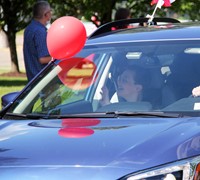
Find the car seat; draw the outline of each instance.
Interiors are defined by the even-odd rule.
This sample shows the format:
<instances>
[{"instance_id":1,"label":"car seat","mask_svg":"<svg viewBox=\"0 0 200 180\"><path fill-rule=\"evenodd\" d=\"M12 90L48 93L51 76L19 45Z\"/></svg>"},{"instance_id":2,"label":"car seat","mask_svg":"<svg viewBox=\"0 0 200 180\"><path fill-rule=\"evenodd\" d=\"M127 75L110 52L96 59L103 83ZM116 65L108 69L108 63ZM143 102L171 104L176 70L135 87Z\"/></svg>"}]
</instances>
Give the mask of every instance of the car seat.
<instances>
[{"instance_id":1,"label":"car seat","mask_svg":"<svg viewBox=\"0 0 200 180\"><path fill-rule=\"evenodd\" d=\"M146 101L150 102L152 105L153 109L159 109L162 103L162 90L164 83L164 78L161 72L161 67L159 66L155 66L148 69L149 73L149 82L147 86L144 90L143 95L143 100Z\"/></svg>"},{"instance_id":2,"label":"car seat","mask_svg":"<svg viewBox=\"0 0 200 180\"><path fill-rule=\"evenodd\" d=\"M198 54L189 54L181 53L175 58L173 63L170 68L171 72L171 74L167 77L166 82L163 88L162 93L162 103L163 107L164 107L182 98L190 96L193 88L199 85L200 85L200 55Z\"/></svg>"}]
</instances>

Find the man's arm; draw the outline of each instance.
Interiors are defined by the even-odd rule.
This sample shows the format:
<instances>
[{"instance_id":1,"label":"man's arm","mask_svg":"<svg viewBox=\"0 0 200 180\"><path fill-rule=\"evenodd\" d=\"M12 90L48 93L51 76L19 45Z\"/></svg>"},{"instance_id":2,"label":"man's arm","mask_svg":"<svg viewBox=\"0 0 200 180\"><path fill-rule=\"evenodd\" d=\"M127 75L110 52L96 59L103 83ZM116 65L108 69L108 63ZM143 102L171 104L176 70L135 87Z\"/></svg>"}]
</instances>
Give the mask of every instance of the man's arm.
<instances>
[{"instance_id":1,"label":"man's arm","mask_svg":"<svg viewBox=\"0 0 200 180\"><path fill-rule=\"evenodd\" d=\"M47 56L45 57L41 57L39 60L41 64L46 64L52 60L52 57L51 56Z\"/></svg>"}]
</instances>

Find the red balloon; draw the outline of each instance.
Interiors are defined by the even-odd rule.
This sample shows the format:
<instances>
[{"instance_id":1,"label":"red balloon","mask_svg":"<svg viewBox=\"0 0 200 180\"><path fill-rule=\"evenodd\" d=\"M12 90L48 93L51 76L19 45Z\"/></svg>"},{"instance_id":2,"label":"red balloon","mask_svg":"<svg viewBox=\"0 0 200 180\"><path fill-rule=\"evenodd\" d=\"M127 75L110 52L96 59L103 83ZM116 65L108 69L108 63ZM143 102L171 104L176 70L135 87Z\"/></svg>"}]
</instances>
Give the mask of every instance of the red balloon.
<instances>
[{"instance_id":1,"label":"red balloon","mask_svg":"<svg viewBox=\"0 0 200 180\"><path fill-rule=\"evenodd\" d=\"M73 56L77 53L83 48L87 38L86 31L85 27L81 21L74 17L70 16L66 16L59 18L53 22L48 31L47 38L47 46L50 54L53 58L62 60Z\"/></svg>"},{"instance_id":2,"label":"red balloon","mask_svg":"<svg viewBox=\"0 0 200 180\"><path fill-rule=\"evenodd\" d=\"M62 119L62 127L63 128L59 129L58 134L63 137L68 138L81 138L89 136L94 134L94 130L90 128L86 128L89 126L95 126L101 122L101 121L97 119L87 118L85 119L77 118L75 119Z\"/></svg>"},{"instance_id":3,"label":"red balloon","mask_svg":"<svg viewBox=\"0 0 200 180\"><path fill-rule=\"evenodd\" d=\"M98 125L101 121L97 119L88 118L88 119L86 118L82 119L81 117L80 119L78 118L74 119L62 119L62 127L83 127L90 126L94 126Z\"/></svg>"},{"instance_id":4,"label":"red balloon","mask_svg":"<svg viewBox=\"0 0 200 180\"><path fill-rule=\"evenodd\" d=\"M68 138L83 138L94 134L94 130L93 130L89 128L73 127L69 127L71 128L63 128L58 131L58 134L63 137Z\"/></svg>"}]
</instances>

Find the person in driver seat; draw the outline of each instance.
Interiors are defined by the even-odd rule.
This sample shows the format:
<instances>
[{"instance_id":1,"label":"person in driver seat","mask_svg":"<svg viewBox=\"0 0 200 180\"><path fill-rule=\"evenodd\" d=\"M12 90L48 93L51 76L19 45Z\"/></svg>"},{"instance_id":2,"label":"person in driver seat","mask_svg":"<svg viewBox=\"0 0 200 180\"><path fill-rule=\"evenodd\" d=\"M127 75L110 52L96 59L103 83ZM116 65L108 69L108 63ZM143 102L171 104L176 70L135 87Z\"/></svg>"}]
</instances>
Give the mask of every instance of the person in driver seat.
<instances>
[{"instance_id":1,"label":"person in driver seat","mask_svg":"<svg viewBox=\"0 0 200 180\"><path fill-rule=\"evenodd\" d=\"M128 66L127 68L122 71L122 73L118 76L117 81L117 87L116 92L110 100L109 95L109 91L107 87L105 85L102 89L102 93L101 91L102 97L102 98L100 102L100 105L103 106L107 105L111 103L118 102L135 102L142 101L143 93L143 91L145 87L145 83L148 82L147 79L148 77L143 69L138 66Z\"/></svg>"}]
</instances>

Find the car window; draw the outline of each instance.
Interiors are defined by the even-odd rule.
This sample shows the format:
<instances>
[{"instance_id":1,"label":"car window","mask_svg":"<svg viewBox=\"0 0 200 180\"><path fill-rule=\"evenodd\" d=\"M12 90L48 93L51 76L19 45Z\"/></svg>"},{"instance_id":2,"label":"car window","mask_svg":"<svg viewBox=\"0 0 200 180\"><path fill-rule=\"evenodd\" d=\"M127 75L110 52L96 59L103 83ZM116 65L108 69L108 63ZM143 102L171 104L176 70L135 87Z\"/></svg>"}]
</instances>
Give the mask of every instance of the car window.
<instances>
[{"instance_id":1,"label":"car window","mask_svg":"<svg viewBox=\"0 0 200 180\"><path fill-rule=\"evenodd\" d=\"M48 72L32 87L26 90L27 92L21 99L15 102L10 112L17 113L38 113L60 115L78 113L88 113L118 111L128 112L145 111L179 112L180 111L188 112L199 111L198 104L200 99L191 97L192 89L200 84L200 73L199 69L200 61L200 42L196 40L168 41L161 41L122 42L115 43L89 44L78 54L73 58L60 61ZM131 68L135 69L137 66L140 76L136 78L136 72L134 75L134 84L131 88L131 77L126 81L126 75L122 75L127 68L131 71ZM105 86L107 89L107 104L103 106L102 102ZM128 96L123 90L128 90L129 86L133 91ZM184 99L184 104L178 102ZM135 92L138 97L134 97Z\"/></svg>"}]
</instances>

